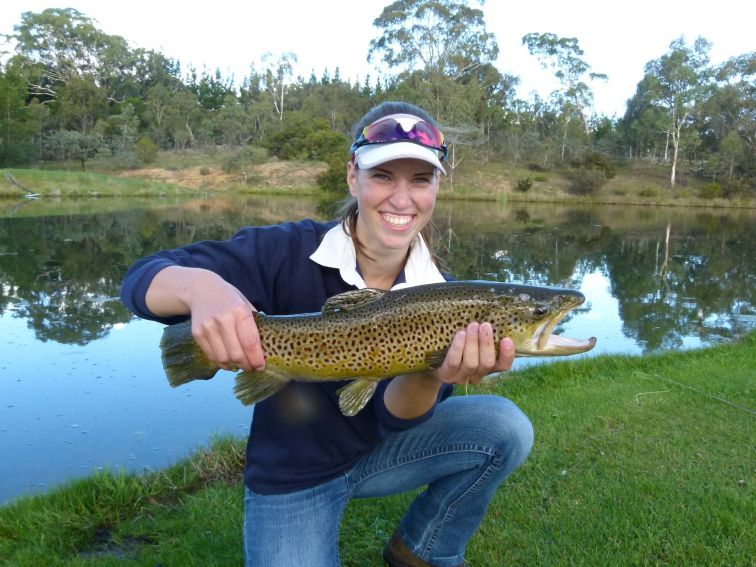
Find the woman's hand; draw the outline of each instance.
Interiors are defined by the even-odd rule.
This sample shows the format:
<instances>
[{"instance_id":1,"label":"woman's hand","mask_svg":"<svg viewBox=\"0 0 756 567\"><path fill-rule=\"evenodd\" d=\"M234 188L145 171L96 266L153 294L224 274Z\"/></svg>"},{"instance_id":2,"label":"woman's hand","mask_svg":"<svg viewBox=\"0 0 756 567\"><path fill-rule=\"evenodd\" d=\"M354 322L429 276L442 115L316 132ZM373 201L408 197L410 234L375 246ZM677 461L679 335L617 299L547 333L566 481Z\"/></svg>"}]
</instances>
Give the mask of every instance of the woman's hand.
<instances>
[{"instance_id":1,"label":"woman's hand","mask_svg":"<svg viewBox=\"0 0 756 567\"><path fill-rule=\"evenodd\" d=\"M210 360L225 370L242 370L262 369L265 363L264 356L253 314L255 308L238 289L213 272L201 269L172 266L161 270L154 278L147 293L147 305L155 315L172 315L190 313L192 323L192 333L197 343Z\"/></svg>"},{"instance_id":2,"label":"woman's hand","mask_svg":"<svg viewBox=\"0 0 756 567\"><path fill-rule=\"evenodd\" d=\"M466 330L458 332L453 339L444 361L440 367L433 371L433 375L441 382L453 384L478 384L484 376L496 372L506 371L511 368L515 354L515 348L511 339L504 337L499 342L499 353L497 358L494 342L493 331L491 324L486 322L480 324L473 322L468 325Z\"/></svg>"}]
</instances>

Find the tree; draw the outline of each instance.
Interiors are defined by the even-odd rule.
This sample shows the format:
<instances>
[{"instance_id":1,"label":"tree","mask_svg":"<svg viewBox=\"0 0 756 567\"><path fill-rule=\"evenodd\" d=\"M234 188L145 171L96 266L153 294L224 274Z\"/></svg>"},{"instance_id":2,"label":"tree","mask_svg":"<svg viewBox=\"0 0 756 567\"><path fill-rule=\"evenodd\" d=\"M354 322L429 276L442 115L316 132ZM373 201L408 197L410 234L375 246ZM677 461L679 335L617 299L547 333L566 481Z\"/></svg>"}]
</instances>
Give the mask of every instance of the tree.
<instances>
[{"instance_id":1,"label":"tree","mask_svg":"<svg viewBox=\"0 0 756 567\"><path fill-rule=\"evenodd\" d=\"M293 74L293 63L297 63L297 58L295 54L288 52L276 56L269 51L262 56L262 64L265 69L262 82L262 87L267 94L274 108L275 114L279 121L283 120L285 96Z\"/></svg>"},{"instance_id":2,"label":"tree","mask_svg":"<svg viewBox=\"0 0 756 567\"><path fill-rule=\"evenodd\" d=\"M465 3L448 0L397 0L384 8L382 13L374 22L374 26L382 30L379 38L371 40L368 61L379 59L392 68L401 68L406 72L421 69L429 75L445 75L457 80L481 65L493 62L498 54L498 48L494 35L486 31L482 10L470 7Z\"/></svg>"},{"instance_id":3,"label":"tree","mask_svg":"<svg viewBox=\"0 0 756 567\"><path fill-rule=\"evenodd\" d=\"M676 180L676 174L683 133L683 129L691 124L696 103L700 102L709 74L708 67L711 44L703 38L698 38L690 49L681 36L670 44L670 51L661 57L646 64L644 81L647 89L649 103L665 110L667 117L667 134L672 144L670 186L674 188Z\"/></svg>"},{"instance_id":4,"label":"tree","mask_svg":"<svg viewBox=\"0 0 756 567\"><path fill-rule=\"evenodd\" d=\"M599 79L606 80L607 75L596 73L589 73L590 66L582 59L583 51L580 47L576 38L561 38L552 33L530 33L522 37L522 43L527 46L529 53L537 57L542 67L555 70L554 74L561 84L563 89L555 94L555 99L561 104L563 111L563 131L561 159L564 160L568 132L570 123L573 117L577 117L584 132L588 133L588 124L586 112L593 105L593 94L586 81Z\"/></svg>"},{"instance_id":5,"label":"tree","mask_svg":"<svg viewBox=\"0 0 756 567\"><path fill-rule=\"evenodd\" d=\"M18 55L26 64L26 76L29 86L30 95L38 97L41 102L53 100L58 97L60 87L67 85L72 78L84 75L99 76L103 60L108 60L112 66L115 52L122 53L127 50L126 41L119 36L110 36L97 29L90 18L71 8L62 9L51 8L39 13L27 12L23 13L21 23L14 27L15 33L8 36L17 42L16 49Z\"/></svg>"},{"instance_id":6,"label":"tree","mask_svg":"<svg viewBox=\"0 0 756 567\"><path fill-rule=\"evenodd\" d=\"M34 138L39 135L38 125L35 121L32 110L29 106L25 105L26 89L26 82L18 75L11 70L0 73L0 167L22 164L28 162L35 152Z\"/></svg>"}]
</instances>

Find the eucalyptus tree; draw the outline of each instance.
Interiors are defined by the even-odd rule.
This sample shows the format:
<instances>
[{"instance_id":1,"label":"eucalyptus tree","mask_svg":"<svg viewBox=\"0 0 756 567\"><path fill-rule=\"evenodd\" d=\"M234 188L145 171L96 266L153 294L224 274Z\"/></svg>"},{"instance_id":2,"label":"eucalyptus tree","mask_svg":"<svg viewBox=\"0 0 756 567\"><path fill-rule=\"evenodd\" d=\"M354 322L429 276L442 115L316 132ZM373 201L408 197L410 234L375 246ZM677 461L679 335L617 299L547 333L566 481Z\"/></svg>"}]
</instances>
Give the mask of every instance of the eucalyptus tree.
<instances>
[{"instance_id":1,"label":"eucalyptus tree","mask_svg":"<svg viewBox=\"0 0 756 567\"><path fill-rule=\"evenodd\" d=\"M703 149L708 154L707 173L715 179L719 176L725 177L729 183L735 178L756 180L756 51L731 58L714 69L713 80L699 113L701 117L699 126Z\"/></svg>"},{"instance_id":2,"label":"eucalyptus tree","mask_svg":"<svg viewBox=\"0 0 756 567\"><path fill-rule=\"evenodd\" d=\"M34 118L32 108L25 104L26 92L26 83L20 75L12 70L7 68L0 71L0 167L23 164L30 160L36 151L35 140L40 134L40 125Z\"/></svg>"},{"instance_id":3,"label":"eucalyptus tree","mask_svg":"<svg viewBox=\"0 0 756 567\"><path fill-rule=\"evenodd\" d=\"M471 6L469 2L457 2L453 0L397 0L384 8L380 16L374 20L374 26L380 30L379 36L371 41L367 62L376 63L380 62L396 72L400 79L425 82L425 87L417 90L426 98L424 102L429 111L437 117L448 121L446 112L452 107L461 107L469 96L469 77L483 66L490 64L498 57L498 47L494 35L487 31L482 10Z\"/></svg>"},{"instance_id":4,"label":"eucalyptus tree","mask_svg":"<svg viewBox=\"0 0 756 567\"><path fill-rule=\"evenodd\" d=\"M710 74L709 61L710 42L703 38L698 38L691 48L685 44L684 38L680 37L671 43L669 52L660 57L647 63L645 67L645 75L642 84L646 90L645 97L649 105L664 111L667 138L672 145L670 186L675 187L678 162L685 129L694 126L694 112L697 104L701 103Z\"/></svg>"},{"instance_id":5,"label":"eucalyptus tree","mask_svg":"<svg viewBox=\"0 0 756 567\"><path fill-rule=\"evenodd\" d=\"M298 60L296 55L292 52L288 52L276 55L270 52L266 52L261 59L263 71L261 84L262 89L273 108L275 116L279 121L283 120L286 97L287 90L292 82L293 72L293 66Z\"/></svg>"},{"instance_id":6,"label":"eucalyptus tree","mask_svg":"<svg viewBox=\"0 0 756 567\"><path fill-rule=\"evenodd\" d=\"M552 33L533 33L523 35L522 42L527 48L530 54L536 56L542 67L554 70L554 75L563 87L554 93L555 100L562 108L563 121L561 159L564 160L568 133L573 118L577 118L584 133L588 134L588 119L587 114L593 104L593 94L588 82L599 79L606 80L606 74L589 72L591 67L583 59L584 52L579 46L578 38L562 38Z\"/></svg>"},{"instance_id":7,"label":"eucalyptus tree","mask_svg":"<svg viewBox=\"0 0 756 567\"><path fill-rule=\"evenodd\" d=\"M61 88L74 78L84 75L98 76L103 66L118 66L116 62L128 52L128 46L122 37L105 34L96 27L91 19L73 8L49 8L40 13L26 12L22 14L21 23L13 27L15 32L7 37L16 41L16 57L25 64L29 93L43 102L56 99Z\"/></svg>"}]
</instances>

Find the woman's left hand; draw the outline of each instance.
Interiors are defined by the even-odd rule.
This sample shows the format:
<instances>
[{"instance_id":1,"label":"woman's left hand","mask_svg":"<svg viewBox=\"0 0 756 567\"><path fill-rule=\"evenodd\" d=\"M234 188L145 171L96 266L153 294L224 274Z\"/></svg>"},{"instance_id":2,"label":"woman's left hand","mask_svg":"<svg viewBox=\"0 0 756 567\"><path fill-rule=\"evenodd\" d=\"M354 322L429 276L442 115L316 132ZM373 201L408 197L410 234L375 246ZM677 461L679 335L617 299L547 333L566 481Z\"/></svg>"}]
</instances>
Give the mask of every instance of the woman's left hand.
<instances>
[{"instance_id":1,"label":"woman's left hand","mask_svg":"<svg viewBox=\"0 0 756 567\"><path fill-rule=\"evenodd\" d=\"M473 322L468 325L466 330L460 331L455 335L442 365L432 373L441 382L453 384L478 384L483 377L494 372L506 371L511 368L515 354L515 348L511 339L507 337L501 339L499 343L499 353L497 358L494 342L493 331L491 324L486 322L482 323Z\"/></svg>"}]
</instances>

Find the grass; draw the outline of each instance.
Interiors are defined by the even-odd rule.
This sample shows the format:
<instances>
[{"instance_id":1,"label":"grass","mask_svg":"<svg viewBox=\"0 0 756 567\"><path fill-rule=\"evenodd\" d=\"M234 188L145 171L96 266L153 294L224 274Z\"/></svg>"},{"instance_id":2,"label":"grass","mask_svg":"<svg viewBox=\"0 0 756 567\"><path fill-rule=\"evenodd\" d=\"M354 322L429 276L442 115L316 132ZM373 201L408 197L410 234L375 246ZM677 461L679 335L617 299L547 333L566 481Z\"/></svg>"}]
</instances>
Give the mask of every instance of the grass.
<instances>
[{"instance_id":1,"label":"grass","mask_svg":"<svg viewBox=\"0 0 756 567\"><path fill-rule=\"evenodd\" d=\"M45 170L7 170L24 185L44 196L130 196L199 194L225 192L253 194L257 193L320 194L316 179L324 164L271 159L250 169L247 184L235 175L223 177L222 163L233 153L224 148L208 152L189 150L184 152L160 151L155 162L146 166L146 170L131 171L132 175L156 176L157 171L173 181L161 181L118 176L119 171L112 160L101 159L88 161L86 172L79 171L80 163L45 164ZM731 207L756 207L753 187L738 197L702 199L702 190L707 182L692 175L680 175L680 181L673 191L669 186L669 166L642 162L617 163L617 175L592 195L574 195L569 192L569 182L564 170L532 171L523 163L515 166L493 160L486 163L465 162L444 178L440 198L450 200L500 200L553 203L689 206L712 208ZM2 176L0 180L0 196L20 197L24 192ZM533 182L532 188L523 193L514 190L517 181L529 177ZM196 179L188 180L186 176L191 169ZM52 171L49 167L56 167L63 171Z\"/></svg>"},{"instance_id":2,"label":"grass","mask_svg":"<svg viewBox=\"0 0 756 567\"><path fill-rule=\"evenodd\" d=\"M30 191L44 197L130 197L145 196L186 195L198 192L186 189L175 184L158 182L147 179L130 178L87 171L54 171L30 169L9 169L2 172L8 173L19 183ZM9 180L6 175L0 175L0 197L22 197L26 192Z\"/></svg>"},{"instance_id":3,"label":"grass","mask_svg":"<svg viewBox=\"0 0 756 567\"><path fill-rule=\"evenodd\" d=\"M738 342L694 351L637 357L607 356L542 365L511 373L480 388L512 398L529 414L536 430L536 444L529 460L501 487L467 553L473 567L509 565L752 565L756 554L753 441L756 402L753 389L756 372L756 332ZM243 441L223 438L167 470L141 476L109 472L67 485L46 495L25 498L0 509L0 555L8 565L102 566L240 565L241 537ZM406 494L393 497L352 501L343 520L340 545L344 566L381 566L380 551L413 496Z\"/></svg>"}]
</instances>

